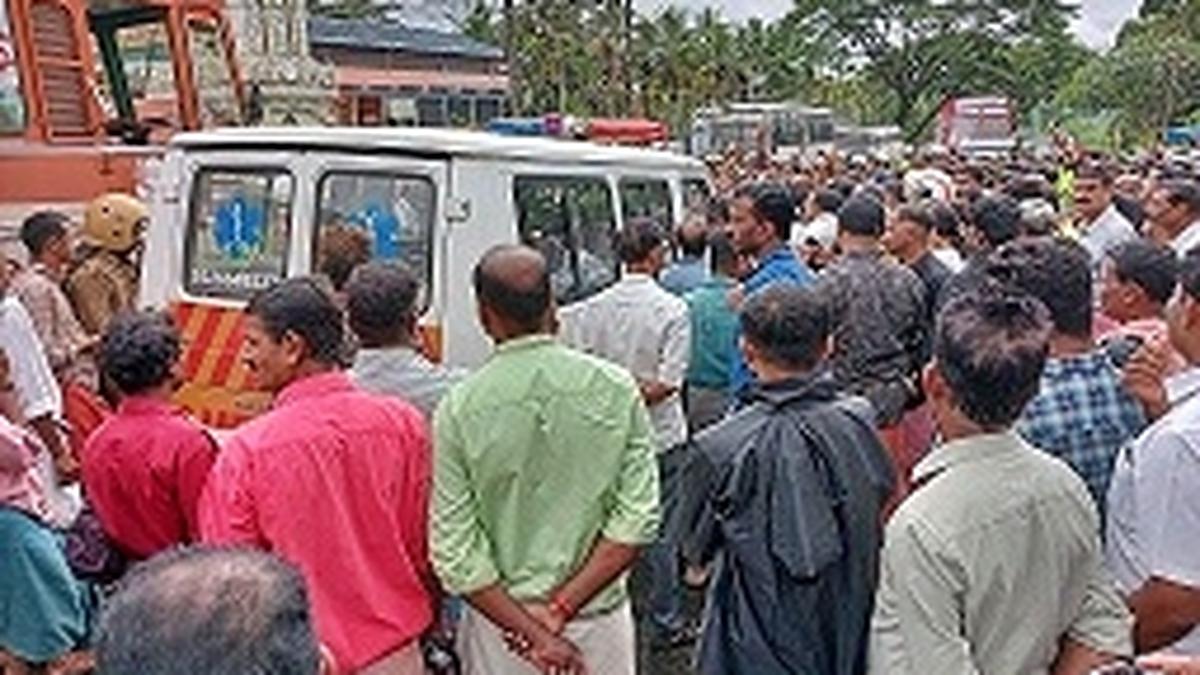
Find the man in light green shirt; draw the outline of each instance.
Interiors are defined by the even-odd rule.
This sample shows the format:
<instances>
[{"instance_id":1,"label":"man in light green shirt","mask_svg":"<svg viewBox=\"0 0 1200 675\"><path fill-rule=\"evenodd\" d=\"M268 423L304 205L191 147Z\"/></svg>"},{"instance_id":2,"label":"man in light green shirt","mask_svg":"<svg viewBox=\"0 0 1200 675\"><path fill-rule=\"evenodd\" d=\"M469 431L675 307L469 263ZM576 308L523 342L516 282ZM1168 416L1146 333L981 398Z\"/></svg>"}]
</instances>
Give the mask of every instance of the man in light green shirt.
<instances>
[{"instance_id":1,"label":"man in light green shirt","mask_svg":"<svg viewBox=\"0 0 1200 675\"><path fill-rule=\"evenodd\" d=\"M1010 429L1036 391L1048 351L1049 321L1045 308L1030 296L967 295L951 302L940 315L933 363L925 370L924 387L946 444L930 453L914 470L914 491L887 523L869 650L869 671L874 675L968 675L977 673L1084 674L1131 651L1132 620L1102 565L1098 514L1082 480L1063 462L1022 442Z\"/></svg>"},{"instance_id":2,"label":"man in light green shirt","mask_svg":"<svg viewBox=\"0 0 1200 675\"><path fill-rule=\"evenodd\" d=\"M555 320L549 278L543 256L528 247L503 246L488 252L475 269L474 282L481 320L497 349L485 366L450 391L435 413L435 466L431 521L431 545L434 567L447 590L465 596L472 607L460 628L459 647L466 675L502 675L539 672L634 675L633 627L623 578L641 546L654 540L659 525L657 460L648 415L633 377L623 369L559 345L552 336Z\"/></svg>"}]
</instances>

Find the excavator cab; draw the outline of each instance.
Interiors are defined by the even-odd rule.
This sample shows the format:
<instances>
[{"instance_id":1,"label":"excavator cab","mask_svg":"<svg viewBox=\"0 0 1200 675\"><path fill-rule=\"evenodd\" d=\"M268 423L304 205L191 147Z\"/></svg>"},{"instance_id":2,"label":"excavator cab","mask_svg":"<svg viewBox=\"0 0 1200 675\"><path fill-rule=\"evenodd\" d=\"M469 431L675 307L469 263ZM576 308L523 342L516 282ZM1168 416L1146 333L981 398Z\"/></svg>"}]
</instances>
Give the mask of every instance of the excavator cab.
<instances>
[{"instance_id":1,"label":"excavator cab","mask_svg":"<svg viewBox=\"0 0 1200 675\"><path fill-rule=\"evenodd\" d=\"M233 56L233 38L217 0L92 0L87 11L88 22L104 72L101 102L109 106L104 110L107 133L130 143L161 142L175 132L205 127L236 126L244 121L244 99Z\"/></svg>"},{"instance_id":2,"label":"excavator cab","mask_svg":"<svg viewBox=\"0 0 1200 675\"><path fill-rule=\"evenodd\" d=\"M4 86L5 54L9 54L7 81L11 89L21 91L20 106L13 106L22 118L25 139L53 143L91 143L108 138L134 144L161 143L176 131L241 124L245 118L246 98L234 58L234 37L221 0L0 0L7 12L7 26L0 25L0 87Z\"/></svg>"}]
</instances>

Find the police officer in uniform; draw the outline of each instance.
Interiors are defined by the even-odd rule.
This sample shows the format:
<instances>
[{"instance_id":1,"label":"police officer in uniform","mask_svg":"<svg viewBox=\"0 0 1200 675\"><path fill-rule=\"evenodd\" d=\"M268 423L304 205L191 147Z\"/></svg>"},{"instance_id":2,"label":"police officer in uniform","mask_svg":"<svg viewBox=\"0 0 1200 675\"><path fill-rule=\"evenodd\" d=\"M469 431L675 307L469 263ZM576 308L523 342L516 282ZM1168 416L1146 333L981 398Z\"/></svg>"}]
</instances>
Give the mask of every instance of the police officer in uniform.
<instances>
[{"instance_id":1,"label":"police officer in uniform","mask_svg":"<svg viewBox=\"0 0 1200 675\"><path fill-rule=\"evenodd\" d=\"M110 193L91 201L85 213L82 234L84 248L82 261L70 274L66 282L66 289L82 325L90 334L102 334L111 318L119 312L135 308L138 277L138 253L141 246L141 237L148 220L148 210L142 202L126 194Z\"/></svg>"}]
</instances>

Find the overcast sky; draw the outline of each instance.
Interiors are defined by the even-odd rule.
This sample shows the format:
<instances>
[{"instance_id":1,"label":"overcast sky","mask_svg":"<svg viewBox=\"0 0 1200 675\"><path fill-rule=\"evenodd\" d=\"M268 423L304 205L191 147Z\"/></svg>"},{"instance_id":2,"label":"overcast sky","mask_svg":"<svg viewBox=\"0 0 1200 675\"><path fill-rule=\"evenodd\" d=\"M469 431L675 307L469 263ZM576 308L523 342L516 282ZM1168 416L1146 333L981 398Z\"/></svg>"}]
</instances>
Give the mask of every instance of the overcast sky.
<instances>
[{"instance_id":1,"label":"overcast sky","mask_svg":"<svg viewBox=\"0 0 1200 675\"><path fill-rule=\"evenodd\" d=\"M1097 48L1105 48L1111 45L1116 33L1125 20L1136 13L1141 0L1080 0L1081 10L1075 28L1081 39L1090 46ZM725 16L738 21L757 16L772 19L779 17L791 7L793 0L634 0L641 9L652 11L670 4L696 9L711 6L719 7ZM842 0L829 0L835 2Z\"/></svg>"}]
</instances>

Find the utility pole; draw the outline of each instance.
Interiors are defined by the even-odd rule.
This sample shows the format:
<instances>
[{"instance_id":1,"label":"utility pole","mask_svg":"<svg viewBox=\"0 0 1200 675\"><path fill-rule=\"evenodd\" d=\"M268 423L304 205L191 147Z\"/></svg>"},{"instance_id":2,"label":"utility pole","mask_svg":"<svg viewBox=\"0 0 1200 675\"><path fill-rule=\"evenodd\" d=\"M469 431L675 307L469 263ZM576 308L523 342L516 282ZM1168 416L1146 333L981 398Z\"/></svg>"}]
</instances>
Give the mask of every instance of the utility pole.
<instances>
[{"instance_id":1,"label":"utility pole","mask_svg":"<svg viewBox=\"0 0 1200 675\"><path fill-rule=\"evenodd\" d=\"M519 59L516 53L516 15L515 0L504 0L503 5L504 39L504 45L508 66L510 114L516 116L522 113L520 82Z\"/></svg>"},{"instance_id":2,"label":"utility pole","mask_svg":"<svg viewBox=\"0 0 1200 675\"><path fill-rule=\"evenodd\" d=\"M622 15L623 36L622 45L622 76L624 87L624 112L627 116L632 112L634 95L633 84L632 52L633 48L633 21L634 17L633 0L625 0Z\"/></svg>"}]
</instances>

